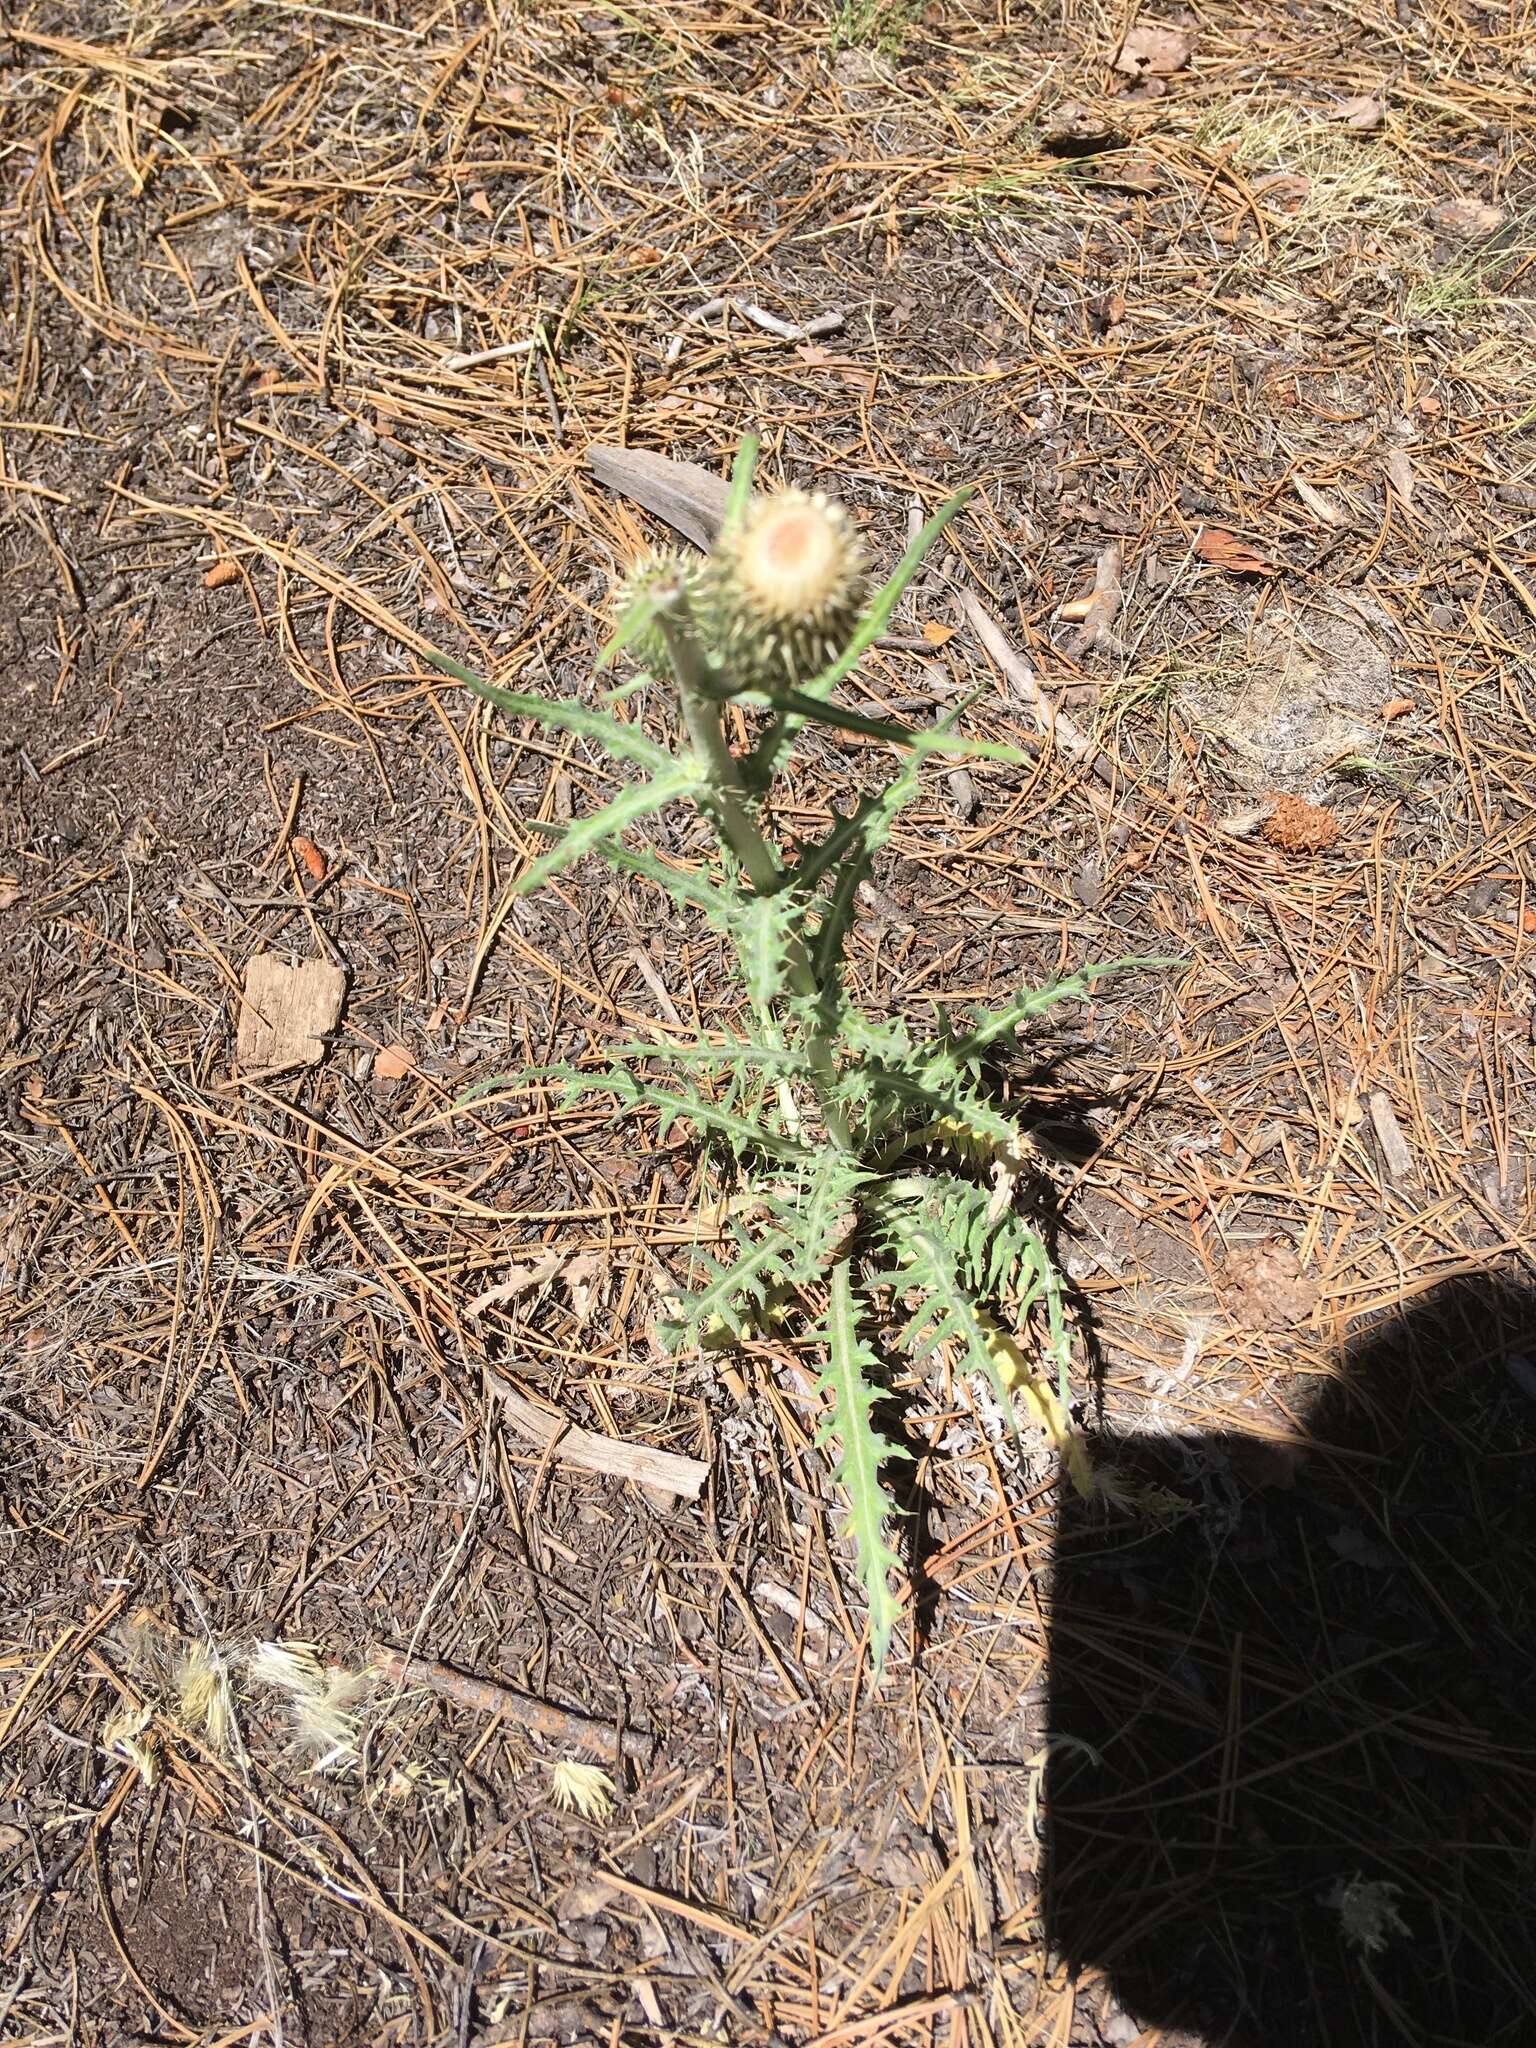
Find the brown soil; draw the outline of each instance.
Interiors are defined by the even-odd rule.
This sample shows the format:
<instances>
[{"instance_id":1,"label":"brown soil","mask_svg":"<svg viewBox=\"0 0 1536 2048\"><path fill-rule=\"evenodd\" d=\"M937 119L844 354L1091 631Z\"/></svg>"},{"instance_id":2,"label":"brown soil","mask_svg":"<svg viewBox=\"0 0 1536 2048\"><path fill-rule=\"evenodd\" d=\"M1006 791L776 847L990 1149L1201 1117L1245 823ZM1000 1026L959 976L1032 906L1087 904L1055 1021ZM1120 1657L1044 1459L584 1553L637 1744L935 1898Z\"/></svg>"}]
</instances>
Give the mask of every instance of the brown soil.
<instances>
[{"instance_id":1,"label":"brown soil","mask_svg":"<svg viewBox=\"0 0 1536 2048\"><path fill-rule=\"evenodd\" d=\"M1118 1966L1111 1924L1159 1926L1154 1854L1080 1944L1051 1920L1043 1836L1057 1476L1043 1447L1016 1459L977 1393L939 1361L899 1386L916 1463L908 1624L874 1696L808 1361L790 1344L672 1362L652 1335L657 1299L681 1283L699 1183L691 1151L513 1087L457 1108L466 1087L533 1060L581 1058L667 1001L718 1019L736 1000L715 939L590 865L528 902L508 898L540 820L587 810L612 789L600 757L504 722L421 660L428 643L531 691L589 696L611 574L660 528L590 477L587 446L621 440L723 469L745 428L764 434L766 473L838 492L887 566L913 506L976 493L851 698L909 714L975 687L972 732L1035 734L949 595L975 589L1113 771L1107 780L1048 747L1036 769L935 770L879 875L857 962L877 1003L964 1005L1091 958L1162 957L1056 1021L1006 1083L1051 1147L1063 1256L1078 1291L1083 1418L1110 1437L1284 1437L1355 1336L1452 1277L1530 1266L1536 518L1529 165L1519 140L1536 45L1518 8L1205 9L1185 67L1138 81L1114 70L1118 17L976 5L497 7L38 4L0 24L0 1426L9 1598L0 1661L1 2035L24 2041L1075 2043L1194 2040L1233 2019L1221 1939L1177 1998ZM1307 1786L1344 1817L1305 1900L1317 1978L1282 2006L1287 2048L1393 2039L1393 2001L1442 2039L1528 2039L1530 1967L1503 1946L1531 1761L1476 1690L1442 1699L1426 1661L1359 1711L1407 1718L1421 1752L1372 1752L1373 1813L1345 1796L1350 1754ZM551 1803L558 1734L426 1687L391 1695L351 1770L309 1773L268 1702L239 1696L237 1740L186 1729L125 1656L120 1627L141 1606L192 1642L306 1641L350 1667L383 1643L632 1732L606 1827ZM1445 1399L1429 1471L1458 1511L1432 1556L1467 1560L1424 1627L1480 1584L1479 1643L1520 1643L1526 1595L1504 1482L1531 1452L1530 1365L1501 1307L1508 1368L1474 1427ZM348 975L342 1022L317 1066L253 1081L232 1069L243 968L263 948L335 960ZM707 1461L697 1503L580 1472L510 1427L486 1369L588 1429ZM1414 1952L1454 1959L1421 1981L1348 1949L1321 1894L1388 1869ZM883 768L861 741L806 747L778 822L809 835ZM1388 1858L1380 1818L1450 1751L1486 1775L1425 1813L1460 1837L1454 1900L1421 1829ZM1246 717L1279 647L1307 646L1326 748ZM1221 829L1256 788L1326 805L1338 843L1292 852ZM1253 1245L1285 1248L1303 1319L1236 1313L1218 1278ZM598 1254L593 1298L551 1283L474 1317L467 1305L551 1247ZM1062 616L1112 544L1123 554L1120 613L1084 652ZM153 1788L102 1741L112 1716L148 1700L164 1756ZM801 342L693 310L727 294L798 324L836 310L841 329ZM1096 1622L1079 1575L1065 1604L1099 1649L1136 1636L1125 1574ZM1309 1681L1291 1640L1269 1645L1261 1713ZM1390 1487L1356 1504L1366 1543L1396 1544ZM1199 550L1207 526L1239 536L1260 567L1221 567ZM1407 1137L1412 1171L1387 1171L1374 1096ZM1264 1553L1279 1602L1308 1544ZM682 814L655 824L657 844L696 849Z\"/></svg>"}]
</instances>

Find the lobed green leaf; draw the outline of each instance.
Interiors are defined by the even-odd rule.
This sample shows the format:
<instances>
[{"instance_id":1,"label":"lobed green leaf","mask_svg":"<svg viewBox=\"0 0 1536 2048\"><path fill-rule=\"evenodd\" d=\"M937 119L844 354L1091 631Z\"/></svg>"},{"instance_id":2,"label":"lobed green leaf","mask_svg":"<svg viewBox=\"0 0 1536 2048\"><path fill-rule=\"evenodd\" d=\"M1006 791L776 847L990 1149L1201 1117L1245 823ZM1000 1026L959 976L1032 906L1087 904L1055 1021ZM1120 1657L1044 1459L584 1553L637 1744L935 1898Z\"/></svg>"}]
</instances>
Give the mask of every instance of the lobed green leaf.
<instances>
[{"instance_id":1,"label":"lobed green leaf","mask_svg":"<svg viewBox=\"0 0 1536 2048\"><path fill-rule=\"evenodd\" d=\"M702 778L697 764L691 757L679 762L668 762L668 767L649 782L630 785L600 811L573 822L549 851L541 856L518 878L514 894L525 895L588 852L600 850L605 842L615 841L623 830L675 800L698 793Z\"/></svg>"},{"instance_id":2,"label":"lobed green leaf","mask_svg":"<svg viewBox=\"0 0 1536 2048\"><path fill-rule=\"evenodd\" d=\"M436 650L426 650L423 658L508 714L591 739L615 757L658 771L673 765L673 756L634 726L577 703L521 694L501 688Z\"/></svg>"},{"instance_id":3,"label":"lobed green leaf","mask_svg":"<svg viewBox=\"0 0 1536 2048\"><path fill-rule=\"evenodd\" d=\"M859 1336L849 1260L841 1259L833 1268L825 1330L828 1358L820 1383L831 1410L825 1433L837 1437L841 1454L833 1476L846 1492L860 1576L866 1592L871 1659L876 1677L880 1675L899 1613L899 1603L890 1586L890 1571L899 1567L899 1558L886 1540L883 1528L897 1510L881 1479L881 1466L892 1458L907 1455L880 1432L872 1412L880 1391L874 1358Z\"/></svg>"}]
</instances>

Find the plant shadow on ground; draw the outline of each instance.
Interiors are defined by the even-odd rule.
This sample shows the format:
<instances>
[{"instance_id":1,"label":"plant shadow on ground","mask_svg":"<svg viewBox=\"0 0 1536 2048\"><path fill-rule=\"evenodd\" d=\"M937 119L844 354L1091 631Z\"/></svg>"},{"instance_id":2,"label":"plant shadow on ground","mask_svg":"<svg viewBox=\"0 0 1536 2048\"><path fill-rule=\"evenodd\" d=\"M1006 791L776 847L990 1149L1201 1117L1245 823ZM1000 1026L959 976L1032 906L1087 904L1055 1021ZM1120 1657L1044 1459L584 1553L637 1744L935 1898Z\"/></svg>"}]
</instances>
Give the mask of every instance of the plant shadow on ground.
<instances>
[{"instance_id":1,"label":"plant shadow on ground","mask_svg":"<svg viewBox=\"0 0 1536 2048\"><path fill-rule=\"evenodd\" d=\"M1490 1273L1454 1279L1356 1341L1302 1422L1307 1449L1298 1464L1263 1439L1232 1434L1132 1436L1102 1446L1126 1478L1173 1489L1195 1512L1159 1526L1074 1500L1062 1510L1052 1611L1046 1935L1074 1971L1102 1970L1119 2002L1141 2022L1226 2048L1353 2048L1353 2044L1512 2044L1536 2040L1536 1964L1529 1938L1529 1903L1536 1870L1536 1378L1536 1290Z\"/></svg>"}]
</instances>

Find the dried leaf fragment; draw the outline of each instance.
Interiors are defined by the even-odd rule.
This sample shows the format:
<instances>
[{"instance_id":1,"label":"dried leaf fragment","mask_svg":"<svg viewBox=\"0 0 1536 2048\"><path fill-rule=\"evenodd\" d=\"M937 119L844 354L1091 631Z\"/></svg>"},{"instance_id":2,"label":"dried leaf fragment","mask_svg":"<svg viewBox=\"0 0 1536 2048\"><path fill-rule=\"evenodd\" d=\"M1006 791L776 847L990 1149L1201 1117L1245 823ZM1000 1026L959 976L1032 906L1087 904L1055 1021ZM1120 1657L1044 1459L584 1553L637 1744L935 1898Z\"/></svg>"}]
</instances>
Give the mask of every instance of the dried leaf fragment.
<instances>
[{"instance_id":1,"label":"dried leaf fragment","mask_svg":"<svg viewBox=\"0 0 1536 2048\"><path fill-rule=\"evenodd\" d=\"M1384 115L1383 105L1378 99L1368 95L1356 95L1342 102L1335 111L1335 118L1351 129L1361 132L1367 132L1380 126Z\"/></svg>"},{"instance_id":2,"label":"dried leaf fragment","mask_svg":"<svg viewBox=\"0 0 1536 2048\"><path fill-rule=\"evenodd\" d=\"M1136 80L1149 76L1166 77L1176 74L1189 64L1191 52L1190 39L1184 32L1172 26L1148 21L1139 21L1127 32L1114 61L1114 69Z\"/></svg>"},{"instance_id":3,"label":"dried leaf fragment","mask_svg":"<svg viewBox=\"0 0 1536 2048\"><path fill-rule=\"evenodd\" d=\"M1440 233L1458 239L1470 240L1491 234L1504 223L1506 216L1502 209L1475 199L1458 197L1445 200L1430 210L1428 224Z\"/></svg>"},{"instance_id":4,"label":"dried leaf fragment","mask_svg":"<svg viewBox=\"0 0 1536 2048\"><path fill-rule=\"evenodd\" d=\"M397 1041L382 1049L375 1058L372 1071L375 1079L387 1083L396 1083L414 1070L414 1062L408 1049Z\"/></svg>"},{"instance_id":5,"label":"dried leaf fragment","mask_svg":"<svg viewBox=\"0 0 1536 2048\"><path fill-rule=\"evenodd\" d=\"M1221 527L1203 527L1195 541L1195 552L1199 558L1232 574L1269 576L1278 573L1278 566L1261 551L1229 530Z\"/></svg>"},{"instance_id":6,"label":"dried leaf fragment","mask_svg":"<svg viewBox=\"0 0 1536 2048\"><path fill-rule=\"evenodd\" d=\"M1272 206L1288 212L1294 212L1311 196L1313 182L1303 174L1281 171L1276 171L1254 181L1251 188L1256 196L1261 196Z\"/></svg>"},{"instance_id":7,"label":"dried leaf fragment","mask_svg":"<svg viewBox=\"0 0 1536 2048\"><path fill-rule=\"evenodd\" d=\"M1303 503L1313 515L1331 527L1338 527L1347 523L1348 515L1307 481L1302 475L1296 474L1291 479L1293 488Z\"/></svg>"},{"instance_id":8,"label":"dried leaf fragment","mask_svg":"<svg viewBox=\"0 0 1536 2048\"><path fill-rule=\"evenodd\" d=\"M1385 466L1393 491L1405 508L1412 508L1414 486L1414 476L1409 456L1403 448L1393 448L1385 457Z\"/></svg>"}]
</instances>

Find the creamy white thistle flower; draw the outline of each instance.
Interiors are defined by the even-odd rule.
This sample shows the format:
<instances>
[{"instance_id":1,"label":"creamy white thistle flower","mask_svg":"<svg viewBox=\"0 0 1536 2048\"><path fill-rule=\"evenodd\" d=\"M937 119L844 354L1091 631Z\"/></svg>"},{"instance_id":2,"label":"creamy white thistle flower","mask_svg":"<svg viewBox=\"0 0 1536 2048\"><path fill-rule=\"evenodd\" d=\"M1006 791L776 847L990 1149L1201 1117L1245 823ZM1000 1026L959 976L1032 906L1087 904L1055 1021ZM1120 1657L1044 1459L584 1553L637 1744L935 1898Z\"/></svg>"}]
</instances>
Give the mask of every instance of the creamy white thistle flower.
<instances>
[{"instance_id":1,"label":"creamy white thistle flower","mask_svg":"<svg viewBox=\"0 0 1536 2048\"><path fill-rule=\"evenodd\" d=\"M599 1766L561 1759L550 1768L550 1793L554 1804L563 1811L575 1811L597 1826L605 1825L612 1813L614 1802L614 1782Z\"/></svg>"},{"instance_id":2,"label":"creamy white thistle flower","mask_svg":"<svg viewBox=\"0 0 1536 2048\"><path fill-rule=\"evenodd\" d=\"M835 658L845 646L856 621L864 588L866 559L862 543L846 511L823 494L792 490L754 500L739 525L722 536L715 557L723 621L733 645L749 656L761 651L780 661L791 675L805 675Z\"/></svg>"}]
</instances>

